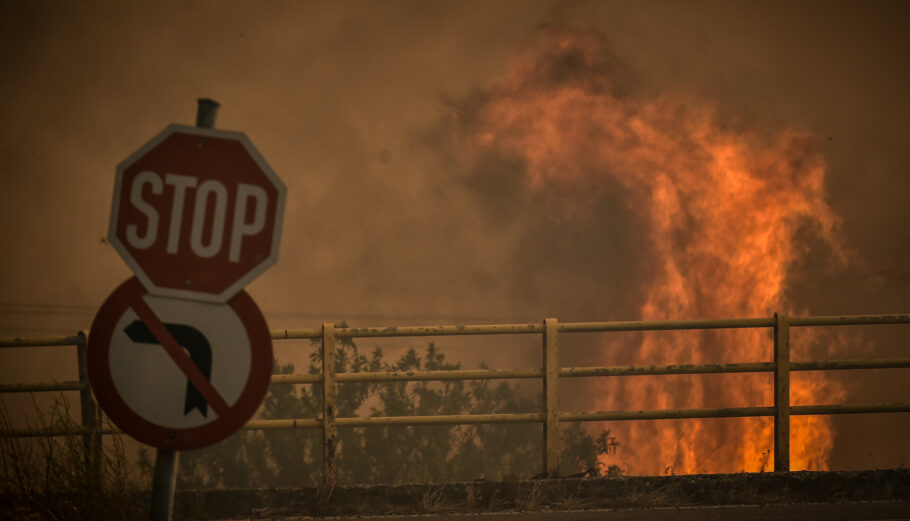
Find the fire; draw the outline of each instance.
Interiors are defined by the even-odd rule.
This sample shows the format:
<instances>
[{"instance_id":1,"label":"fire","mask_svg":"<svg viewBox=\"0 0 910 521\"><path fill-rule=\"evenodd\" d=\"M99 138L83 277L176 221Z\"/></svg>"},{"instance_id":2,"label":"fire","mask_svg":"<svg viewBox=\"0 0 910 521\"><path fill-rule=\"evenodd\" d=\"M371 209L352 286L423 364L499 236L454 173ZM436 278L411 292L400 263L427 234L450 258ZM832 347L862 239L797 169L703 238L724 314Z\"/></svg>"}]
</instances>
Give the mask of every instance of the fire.
<instances>
[{"instance_id":1,"label":"fire","mask_svg":"<svg viewBox=\"0 0 910 521\"><path fill-rule=\"evenodd\" d=\"M807 251L796 235L811 232L840 253L836 232L839 220L824 199L825 164L811 136L789 129L770 136L724 124L709 104L672 92L649 98L632 96L612 80L617 69L595 34L550 33L545 46L518 59L505 76L485 93L481 103L465 120L461 151L469 162L493 153L521 161L528 190L540 194L550 217L562 221L588 219L588 210L610 186L620 185L656 258L639 317L644 320L769 316L776 311L792 312L787 297L789 267ZM773 450L770 418L740 420L626 422L609 426L624 444L621 458L633 473L656 474L671 468L675 473L770 470L769 455ZM771 405L773 387L767 374L724 377L617 377L603 383L599 409L705 407L704 402L722 396L732 401L725 406ZM770 336L724 330L707 339L693 332L641 336L634 345L635 363L739 362L771 360ZM827 417L793 417L791 440L791 469L825 469L834 438ZM816 378L793 378L791 403L824 403L841 398L844 390ZM793 359L800 359L801 345L793 345ZM604 350L614 351L624 340L616 340Z\"/></svg>"}]
</instances>

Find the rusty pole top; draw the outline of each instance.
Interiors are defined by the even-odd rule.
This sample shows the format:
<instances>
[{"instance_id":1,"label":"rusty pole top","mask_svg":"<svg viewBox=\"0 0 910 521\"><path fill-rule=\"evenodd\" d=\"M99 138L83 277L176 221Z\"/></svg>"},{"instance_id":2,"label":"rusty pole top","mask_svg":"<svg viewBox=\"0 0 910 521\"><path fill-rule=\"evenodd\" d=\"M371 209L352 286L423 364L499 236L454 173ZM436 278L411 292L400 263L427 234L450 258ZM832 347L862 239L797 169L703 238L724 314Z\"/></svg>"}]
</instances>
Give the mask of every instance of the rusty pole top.
<instances>
[{"instance_id":1,"label":"rusty pole top","mask_svg":"<svg viewBox=\"0 0 910 521\"><path fill-rule=\"evenodd\" d=\"M196 126L203 128L214 128L218 109L221 103L209 98L200 98L198 101L198 105L196 121Z\"/></svg>"}]
</instances>

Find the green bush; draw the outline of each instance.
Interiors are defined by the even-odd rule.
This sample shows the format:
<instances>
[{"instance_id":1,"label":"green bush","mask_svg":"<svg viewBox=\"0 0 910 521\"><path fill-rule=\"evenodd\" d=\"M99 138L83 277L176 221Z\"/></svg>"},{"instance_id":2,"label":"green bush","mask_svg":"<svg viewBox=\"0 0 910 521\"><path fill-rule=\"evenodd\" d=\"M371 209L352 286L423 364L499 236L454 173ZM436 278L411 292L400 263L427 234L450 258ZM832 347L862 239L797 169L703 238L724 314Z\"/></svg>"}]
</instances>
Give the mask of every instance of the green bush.
<instances>
[{"instance_id":1,"label":"green bush","mask_svg":"<svg viewBox=\"0 0 910 521\"><path fill-rule=\"evenodd\" d=\"M495 424L483 425L383 426L339 429L336 457L339 484L393 483L438 483L476 480L512 480L532 477L542 471L542 430L540 424ZM230 488L314 486L322 483L322 433L318 428L274 431L244 431L215 446L182 454L178 486L182 488ZM540 397L528 397L515 386L504 382L495 384L487 380L423 382L349 383L339 384L336 417L371 416L410 416L495 413L523 413L540 411ZM393 365L384 361L382 350L377 347L368 355L362 354L352 339L339 339L336 354L336 372L363 372L461 369L460 363L450 363L432 341L421 356L411 348ZM597 456L614 452L618 444L607 430L593 437L576 423L563 429L562 474L618 475L618 467L602 468ZM263 419L316 418L322 415L322 390L320 385L300 386L272 385L264 401ZM311 356L308 373L321 373L321 356L318 348ZM276 374L293 374L294 365L274 362Z\"/></svg>"}]
</instances>

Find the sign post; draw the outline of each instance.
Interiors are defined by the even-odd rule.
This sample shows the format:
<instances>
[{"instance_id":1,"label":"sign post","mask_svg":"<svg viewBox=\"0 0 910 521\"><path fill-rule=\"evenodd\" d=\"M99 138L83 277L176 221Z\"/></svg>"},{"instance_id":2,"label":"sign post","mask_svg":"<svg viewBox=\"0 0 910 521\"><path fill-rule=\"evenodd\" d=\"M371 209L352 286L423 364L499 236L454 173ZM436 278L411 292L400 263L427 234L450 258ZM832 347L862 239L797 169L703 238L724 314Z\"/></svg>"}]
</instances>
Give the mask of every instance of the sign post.
<instances>
[{"instance_id":1,"label":"sign post","mask_svg":"<svg viewBox=\"0 0 910 521\"><path fill-rule=\"evenodd\" d=\"M286 188L244 134L213 129L219 103L200 98L195 127L171 125L117 166L108 240L137 276L121 284L103 303L93 322L86 351L86 364L93 393L108 417L126 434L157 449L150 514L151 521L169 521L172 515L180 450L200 448L219 442L243 426L253 415L267 392L273 362L270 332L261 311L242 288L277 261Z\"/></svg>"},{"instance_id":2,"label":"sign post","mask_svg":"<svg viewBox=\"0 0 910 521\"><path fill-rule=\"evenodd\" d=\"M170 521L172 516L179 462L179 452L172 449L157 449L152 488L152 495L150 511L150 521ZM203 128L214 128L215 121L219 105L217 101L209 99L198 99L196 126Z\"/></svg>"},{"instance_id":3,"label":"sign post","mask_svg":"<svg viewBox=\"0 0 910 521\"><path fill-rule=\"evenodd\" d=\"M158 449L156 455L155 466L152 487L152 496L150 510L150 521L170 521L172 516L179 460L179 452L174 450Z\"/></svg>"}]
</instances>

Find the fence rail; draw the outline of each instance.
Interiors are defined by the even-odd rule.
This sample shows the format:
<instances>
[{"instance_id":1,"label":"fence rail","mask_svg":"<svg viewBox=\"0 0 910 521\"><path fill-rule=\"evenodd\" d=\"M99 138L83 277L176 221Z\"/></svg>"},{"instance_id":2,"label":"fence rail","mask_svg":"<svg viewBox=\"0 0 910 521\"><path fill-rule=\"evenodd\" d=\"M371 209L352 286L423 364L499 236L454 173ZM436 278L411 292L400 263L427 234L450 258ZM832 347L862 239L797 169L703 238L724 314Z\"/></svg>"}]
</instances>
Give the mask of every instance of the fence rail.
<instances>
[{"instance_id":1,"label":"fence rail","mask_svg":"<svg viewBox=\"0 0 910 521\"><path fill-rule=\"evenodd\" d=\"M314 384L323 386L323 416L319 418L252 420L243 427L248 430L297 429L322 429L324 441L324 483L334 485L337 428L401 425L437 425L515 423L541 423L544 435L542 460L545 474L554 475L559 473L559 424L563 422L652 420L745 417L774 417L774 471L789 471L790 417L794 415L820 415L910 412L910 403L790 405L790 371L817 371L910 368L910 359L874 359L791 362L789 332L792 327L834 326L887 324L910 324L910 314L840 316L790 317L782 313L766 318L671 321L604 322L561 323L550 317L541 323L484 325L363 328L338 327L326 322L322 328L274 330L270 333L275 340L308 339L321 342L324 369L318 374L272 375L271 384ZM740 407L660 410L570 412L558 411L559 383L560 378L691 374L750 373L769 372L774 374L774 405L767 407ZM562 333L724 329L772 328L774 343L774 360L770 362L650 365L601 367L560 367L559 362L559 337ZM336 418L334 414L338 384L353 382L382 382L499 379L527 379L542 378L544 390L543 410L538 413ZM335 343L337 338L362 338L491 335L540 334L542 342L542 364L540 368L501 370L392 371L353 373L335 373ZM80 332L74 336L0 339L0 348L73 346L77 348L79 381L25 383L0 385L0 393L60 391L79 391L82 410L82 427L72 429L21 429L0 432L0 436L30 437L71 435L82 436L88 450L100 451L100 435L119 434L119 429L102 424L100 412L91 394L85 362L86 333Z\"/></svg>"}]
</instances>

